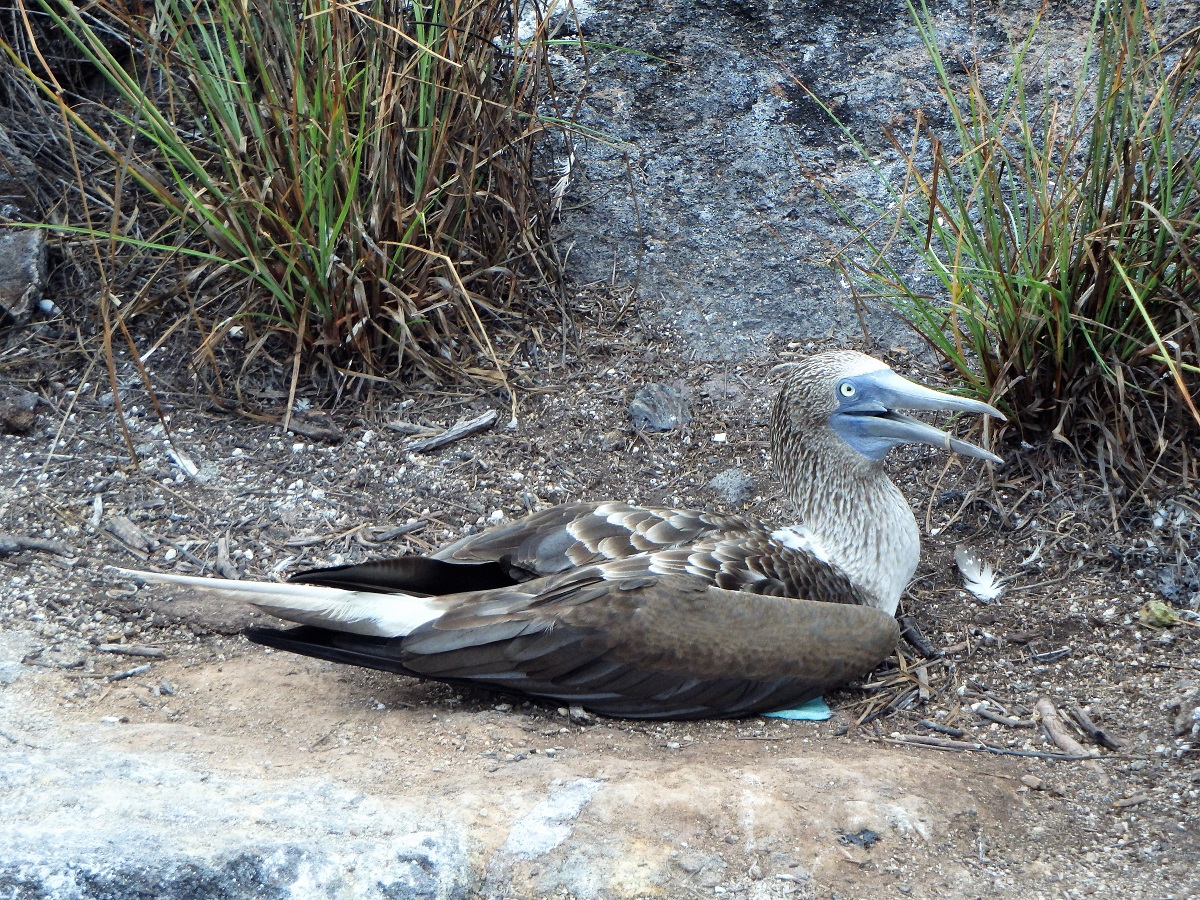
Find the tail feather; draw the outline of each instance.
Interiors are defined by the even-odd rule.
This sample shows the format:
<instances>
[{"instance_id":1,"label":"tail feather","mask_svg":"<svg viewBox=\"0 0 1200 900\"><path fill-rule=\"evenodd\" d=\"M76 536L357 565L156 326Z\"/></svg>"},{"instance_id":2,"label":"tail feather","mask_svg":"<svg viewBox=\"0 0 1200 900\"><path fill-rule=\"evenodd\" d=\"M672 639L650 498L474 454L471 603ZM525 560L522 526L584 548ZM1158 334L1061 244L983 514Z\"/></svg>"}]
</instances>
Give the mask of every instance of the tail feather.
<instances>
[{"instance_id":1,"label":"tail feather","mask_svg":"<svg viewBox=\"0 0 1200 900\"><path fill-rule=\"evenodd\" d=\"M287 621L361 635L389 638L407 635L416 627L439 617L446 610L437 598L396 593L385 594L295 583L251 582L114 568L118 573L144 581L171 584L199 589L246 602L268 614Z\"/></svg>"},{"instance_id":2,"label":"tail feather","mask_svg":"<svg viewBox=\"0 0 1200 900\"><path fill-rule=\"evenodd\" d=\"M454 563L432 558L411 555L362 563L304 571L290 576L288 582L384 593L393 593L441 595L479 591L512 586L518 582L507 569L496 562L476 563Z\"/></svg>"},{"instance_id":3,"label":"tail feather","mask_svg":"<svg viewBox=\"0 0 1200 900\"><path fill-rule=\"evenodd\" d=\"M339 663L360 666L415 677L426 677L409 669L402 664L399 644L384 639L358 635L352 636L342 635L325 629L305 627L287 629L261 628L246 629L245 636L252 642L277 649Z\"/></svg>"}]
</instances>

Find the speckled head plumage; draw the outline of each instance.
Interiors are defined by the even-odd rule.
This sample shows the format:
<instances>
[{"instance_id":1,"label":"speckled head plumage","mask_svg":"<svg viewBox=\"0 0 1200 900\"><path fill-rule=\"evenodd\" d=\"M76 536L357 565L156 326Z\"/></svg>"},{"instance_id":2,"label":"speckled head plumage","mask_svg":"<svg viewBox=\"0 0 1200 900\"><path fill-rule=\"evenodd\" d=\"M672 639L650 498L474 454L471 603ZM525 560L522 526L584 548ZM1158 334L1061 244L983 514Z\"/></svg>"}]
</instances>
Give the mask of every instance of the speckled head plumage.
<instances>
[{"instance_id":1,"label":"speckled head plumage","mask_svg":"<svg viewBox=\"0 0 1200 900\"><path fill-rule=\"evenodd\" d=\"M851 383L854 378L882 370L891 371L881 362L857 351L837 350L810 356L792 365L775 403L772 426L773 446L776 452L775 464L781 475L789 466L789 457L798 458L805 448L840 460L841 464L855 468L868 467L878 462L850 452L832 429L831 418L840 408L839 384Z\"/></svg>"},{"instance_id":2,"label":"speckled head plumage","mask_svg":"<svg viewBox=\"0 0 1200 900\"><path fill-rule=\"evenodd\" d=\"M906 501L884 471L883 462L889 449L903 443L922 443L997 462L1000 458L898 411L904 409L959 411L1003 416L989 405L929 389L900 377L882 362L856 351L841 350L813 355L793 365L776 401L772 423L772 450L775 467L804 527L830 558L875 596L881 608L892 612L916 567L920 550L918 529Z\"/></svg>"},{"instance_id":3,"label":"speckled head plumage","mask_svg":"<svg viewBox=\"0 0 1200 900\"><path fill-rule=\"evenodd\" d=\"M865 354L851 350L834 350L806 357L799 361L788 365L788 374L780 396L787 402L796 416L806 421L818 421L828 417L838 406L837 384L844 379L888 368L884 363Z\"/></svg>"}]
</instances>

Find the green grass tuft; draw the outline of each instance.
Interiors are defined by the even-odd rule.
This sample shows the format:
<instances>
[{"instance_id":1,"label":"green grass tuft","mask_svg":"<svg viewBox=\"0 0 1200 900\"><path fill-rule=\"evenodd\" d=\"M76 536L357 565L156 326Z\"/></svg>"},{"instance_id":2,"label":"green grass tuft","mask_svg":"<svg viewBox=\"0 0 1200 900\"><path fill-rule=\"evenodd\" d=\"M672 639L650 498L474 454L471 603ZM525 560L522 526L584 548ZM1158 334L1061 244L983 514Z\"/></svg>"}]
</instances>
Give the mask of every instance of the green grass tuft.
<instances>
[{"instance_id":1,"label":"green grass tuft","mask_svg":"<svg viewBox=\"0 0 1200 900\"><path fill-rule=\"evenodd\" d=\"M838 206L859 237L838 259L862 300L886 299L966 381L969 391L1006 409L1022 439L1035 445L1066 444L1104 476L1116 475L1126 484L1177 485L1197 478L1200 414L1196 407L1200 374L1200 27L1168 41L1146 2L1097 3L1087 50L1078 65L1076 92L1062 101L1037 92L1036 21L1021 43L1011 49L1011 75L999 91L985 86L976 62L952 72L939 46L932 17L922 1L920 11L909 5L932 63L953 128L945 135L920 120L910 142L888 135L906 167L903 184L886 183L887 202L873 204L876 220L866 224ZM920 258L926 277L912 276L900 256Z\"/></svg>"},{"instance_id":2,"label":"green grass tuft","mask_svg":"<svg viewBox=\"0 0 1200 900\"><path fill-rule=\"evenodd\" d=\"M535 114L547 52L543 25L529 41L515 38L519 3L490 0L363 0L266 0L262 2L165 0L149 6L106 0L84 6L60 0L28 0L30 12L49 18L101 75L108 86L103 117L92 114L27 52L5 46L11 59L91 145L114 160L121 178L141 186L141 201L165 212L166 228L146 238L121 223L98 226L96 236L167 254L185 252L196 267L208 263L207 283L217 295L239 299L195 320L200 351L208 352L239 322L260 335L282 334L296 361L320 359L333 371L379 376L416 369L441 380L465 376L504 379L493 336L545 318L548 310L531 288L553 283L557 275L548 237L546 208L533 177L534 142L547 126ZM117 220L128 214L117 197L106 214ZM120 315L152 311L145 302ZM73 227L91 230L93 216ZM25 43L37 46L32 27Z\"/></svg>"}]
</instances>

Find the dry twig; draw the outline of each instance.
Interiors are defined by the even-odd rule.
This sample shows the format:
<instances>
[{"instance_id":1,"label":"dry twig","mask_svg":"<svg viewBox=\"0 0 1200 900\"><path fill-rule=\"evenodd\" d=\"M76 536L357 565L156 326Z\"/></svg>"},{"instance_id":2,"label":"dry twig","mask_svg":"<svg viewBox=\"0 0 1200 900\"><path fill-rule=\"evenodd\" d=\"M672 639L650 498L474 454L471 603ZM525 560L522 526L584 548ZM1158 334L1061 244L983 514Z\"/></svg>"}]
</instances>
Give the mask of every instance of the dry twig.
<instances>
[{"instance_id":1,"label":"dry twig","mask_svg":"<svg viewBox=\"0 0 1200 900\"><path fill-rule=\"evenodd\" d=\"M410 443L405 449L411 452L429 452L440 448L471 435L488 429L494 424L498 417L497 411L492 409L475 418L458 422L438 435Z\"/></svg>"},{"instance_id":2,"label":"dry twig","mask_svg":"<svg viewBox=\"0 0 1200 900\"><path fill-rule=\"evenodd\" d=\"M65 557L72 557L76 555L73 549L66 545L56 541L28 536L9 533L0 533L0 556L10 555L26 550L50 553Z\"/></svg>"},{"instance_id":3,"label":"dry twig","mask_svg":"<svg viewBox=\"0 0 1200 900\"><path fill-rule=\"evenodd\" d=\"M899 734L882 740L888 743L914 745L949 751L987 752L991 754L1046 759L1069 760L1077 760L1090 758L1086 752L1077 755L1060 754L995 747L986 743L948 740L922 735L911 735Z\"/></svg>"},{"instance_id":4,"label":"dry twig","mask_svg":"<svg viewBox=\"0 0 1200 900\"><path fill-rule=\"evenodd\" d=\"M1068 731L1065 724L1059 716L1054 704L1047 698L1043 697L1039 699L1035 705L1035 709L1041 720L1044 729L1056 746L1072 756L1085 757L1093 755L1080 744Z\"/></svg>"},{"instance_id":5,"label":"dry twig","mask_svg":"<svg viewBox=\"0 0 1200 900\"><path fill-rule=\"evenodd\" d=\"M1095 743L1108 749L1119 752L1124 749L1123 743L1096 725L1078 703L1073 702L1067 706L1067 711L1088 737Z\"/></svg>"}]
</instances>

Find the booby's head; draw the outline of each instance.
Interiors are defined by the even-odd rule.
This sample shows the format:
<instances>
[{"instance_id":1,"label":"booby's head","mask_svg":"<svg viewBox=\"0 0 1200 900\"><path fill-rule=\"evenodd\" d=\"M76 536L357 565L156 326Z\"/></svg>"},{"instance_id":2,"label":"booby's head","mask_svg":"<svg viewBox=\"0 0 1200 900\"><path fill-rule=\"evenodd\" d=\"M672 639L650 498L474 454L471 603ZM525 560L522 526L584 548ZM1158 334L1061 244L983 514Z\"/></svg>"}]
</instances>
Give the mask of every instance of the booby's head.
<instances>
[{"instance_id":1,"label":"booby's head","mask_svg":"<svg viewBox=\"0 0 1200 900\"><path fill-rule=\"evenodd\" d=\"M953 411L992 415L1004 420L1003 414L989 404L936 391L902 378L881 362L856 351L832 351L811 356L794 366L780 394L775 417L776 432L790 431L812 441L823 433L834 437L868 463L880 463L892 447L906 443L919 443L955 451L963 455L1002 464L1002 458L907 415L899 410ZM837 452L831 445L822 449Z\"/></svg>"},{"instance_id":2,"label":"booby's head","mask_svg":"<svg viewBox=\"0 0 1200 900\"><path fill-rule=\"evenodd\" d=\"M920 555L920 533L907 501L887 476L882 461L892 447L906 443L919 443L952 450L970 457L1001 463L1001 458L904 414L900 410L945 410L1004 416L988 404L935 391L904 379L878 360L850 350L816 354L794 365L779 394L773 418L772 455L791 504L800 517L799 528L814 551L836 565L873 598L873 606L894 614L902 592L915 571Z\"/></svg>"}]
</instances>

